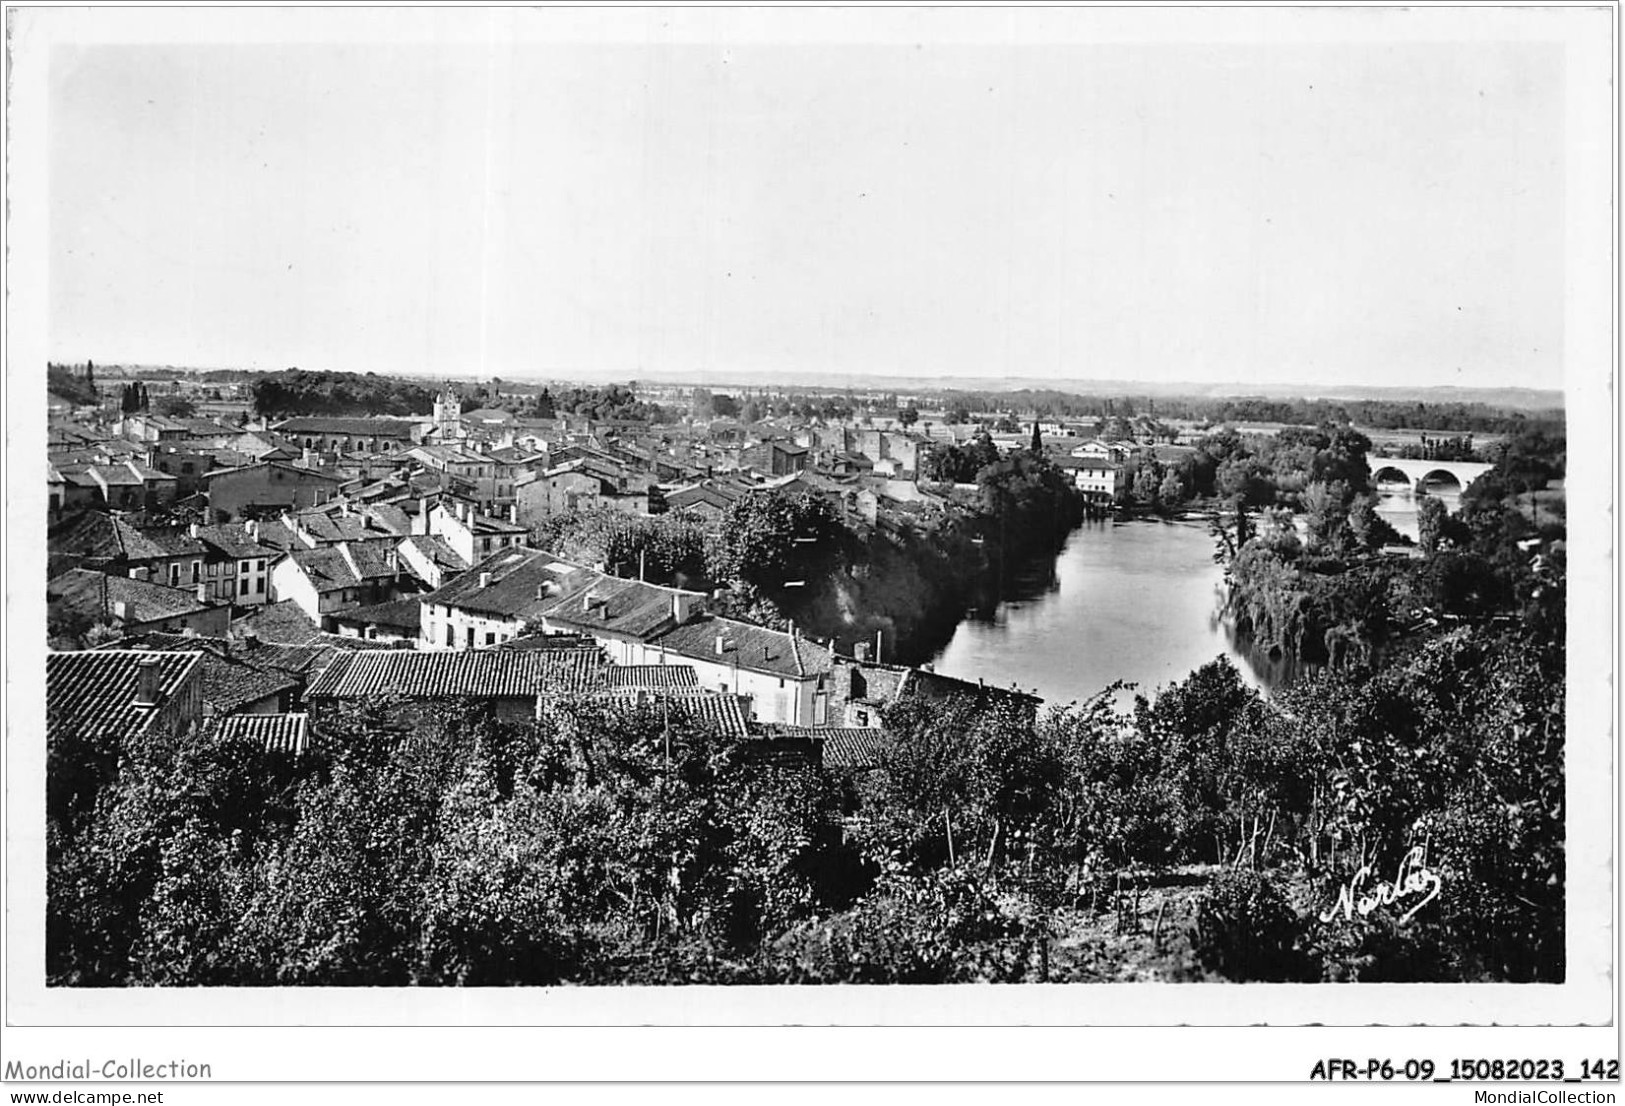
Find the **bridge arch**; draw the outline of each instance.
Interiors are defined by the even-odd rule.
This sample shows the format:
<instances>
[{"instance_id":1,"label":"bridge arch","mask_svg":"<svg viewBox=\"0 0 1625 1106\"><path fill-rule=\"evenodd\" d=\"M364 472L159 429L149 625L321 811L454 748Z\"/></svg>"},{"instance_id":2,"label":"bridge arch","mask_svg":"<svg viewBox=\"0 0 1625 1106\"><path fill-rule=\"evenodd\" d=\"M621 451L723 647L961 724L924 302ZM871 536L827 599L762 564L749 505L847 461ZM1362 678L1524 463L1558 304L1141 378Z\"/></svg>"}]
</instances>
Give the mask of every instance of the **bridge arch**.
<instances>
[{"instance_id":1,"label":"bridge arch","mask_svg":"<svg viewBox=\"0 0 1625 1106\"><path fill-rule=\"evenodd\" d=\"M1425 489L1431 486L1447 492L1460 492L1493 466L1482 462L1424 460L1401 458L1371 458L1369 462L1374 484L1403 484L1412 489Z\"/></svg>"},{"instance_id":2,"label":"bridge arch","mask_svg":"<svg viewBox=\"0 0 1625 1106\"><path fill-rule=\"evenodd\" d=\"M1452 471L1436 467L1415 480L1413 485L1416 490L1431 490L1436 489L1459 494L1465 486L1461 479Z\"/></svg>"}]
</instances>

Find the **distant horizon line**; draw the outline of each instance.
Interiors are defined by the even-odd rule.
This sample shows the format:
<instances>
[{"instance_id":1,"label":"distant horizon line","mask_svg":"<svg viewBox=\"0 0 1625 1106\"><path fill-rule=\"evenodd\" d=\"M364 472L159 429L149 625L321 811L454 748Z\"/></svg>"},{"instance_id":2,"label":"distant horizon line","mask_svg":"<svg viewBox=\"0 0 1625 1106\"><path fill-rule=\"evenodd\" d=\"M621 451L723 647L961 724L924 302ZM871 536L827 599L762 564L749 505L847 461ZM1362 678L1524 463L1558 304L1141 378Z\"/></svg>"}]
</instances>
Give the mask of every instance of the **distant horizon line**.
<instances>
[{"instance_id":1,"label":"distant horizon line","mask_svg":"<svg viewBox=\"0 0 1625 1106\"><path fill-rule=\"evenodd\" d=\"M832 373L803 376L784 370L739 370L719 372L671 369L647 371L567 370L493 372L311 368L295 365L272 369L238 365L198 365L155 361L110 359L98 363L111 370L159 370L195 374L220 371L272 374L288 371L335 372L423 380L483 383L493 380L533 383L631 384L641 383L720 388L797 387L837 392L857 388L928 392L1051 391L1088 396L1186 396L1208 398L1309 398L1353 400L1425 394L1513 397L1530 404L1559 408L1566 406L1564 390L1520 385L1318 383L1299 381L1141 381L1119 378L1050 378L1019 376L949 376L926 378L901 374L850 372L842 379L830 380ZM84 361L53 359L48 363L77 368ZM1495 400L1480 399L1463 401L1491 403Z\"/></svg>"}]
</instances>

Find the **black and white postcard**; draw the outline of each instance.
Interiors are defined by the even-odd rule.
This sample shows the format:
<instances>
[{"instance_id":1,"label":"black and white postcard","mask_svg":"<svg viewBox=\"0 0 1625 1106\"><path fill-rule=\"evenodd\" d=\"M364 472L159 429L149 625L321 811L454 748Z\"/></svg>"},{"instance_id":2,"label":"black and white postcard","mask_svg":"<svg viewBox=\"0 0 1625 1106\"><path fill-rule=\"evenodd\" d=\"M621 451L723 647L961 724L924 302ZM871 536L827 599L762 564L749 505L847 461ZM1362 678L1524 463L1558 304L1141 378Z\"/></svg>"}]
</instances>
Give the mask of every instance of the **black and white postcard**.
<instances>
[{"instance_id":1,"label":"black and white postcard","mask_svg":"<svg viewBox=\"0 0 1625 1106\"><path fill-rule=\"evenodd\" d=\"M19 1027L320 1026L1610 1026L1615 1014L1614 18L1612 7L1082 8L15 8L8 11L6 481L6 1025ZM270 1079L270 1056L152 1049L148 1053L6 1052L17 1079ZM1617 1051L1417 1052L1389 1079L1600 1079ZM548 1079L511 1051L481 1070ZM455 1060L396 1056L416 1080Z\"/></svg>"}]
</instances>

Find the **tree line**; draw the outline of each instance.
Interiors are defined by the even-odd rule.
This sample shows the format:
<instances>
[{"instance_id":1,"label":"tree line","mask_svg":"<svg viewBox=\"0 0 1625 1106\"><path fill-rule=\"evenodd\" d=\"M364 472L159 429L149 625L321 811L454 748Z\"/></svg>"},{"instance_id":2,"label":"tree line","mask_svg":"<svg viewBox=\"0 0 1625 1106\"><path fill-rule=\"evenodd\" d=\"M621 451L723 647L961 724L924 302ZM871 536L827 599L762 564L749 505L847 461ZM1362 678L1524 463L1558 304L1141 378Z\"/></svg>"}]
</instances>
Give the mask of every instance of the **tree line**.
<instances>
[{"instance_id":1,"label":"tree line","mask_svg":"<svg viewBox=\"0 0 1625 1106\"><path fill-rule=\"evenodd\" d=\"M1430 402L1366 399L1333 400L1304 398L1099 395L1076 394L1052 389L1020 389L1004 391L975 391L948 389L929 393L954 422L970 422L974 413L1012 416L1012 420L1021 418L1095 420L1096 432L1104 432L1117 420L1180 420L1216 426L1226 424L1281 424L1307 426L1355 424L1375 429L1411 429L1443 432L1512 434L1534 427L1561 425L1562 413L1557 410L1524 412L1476 402Z\"/></svg>"},{"instance_id":2,"label":"tree line","mask_svg":"<svg viewBox=\"0 0 1625 1106\"><path fill-rule=\"evenodd\" d=\"M398 378L371 373L362 374L330 371L311 371L291 368L281 372L263 375L255 379L250 388L254 413L259 417L276 418L313 415L339 417L376 415L391 416L426 415L432 408L436 393L424 386Z\"/></svg>"}]
</instances>

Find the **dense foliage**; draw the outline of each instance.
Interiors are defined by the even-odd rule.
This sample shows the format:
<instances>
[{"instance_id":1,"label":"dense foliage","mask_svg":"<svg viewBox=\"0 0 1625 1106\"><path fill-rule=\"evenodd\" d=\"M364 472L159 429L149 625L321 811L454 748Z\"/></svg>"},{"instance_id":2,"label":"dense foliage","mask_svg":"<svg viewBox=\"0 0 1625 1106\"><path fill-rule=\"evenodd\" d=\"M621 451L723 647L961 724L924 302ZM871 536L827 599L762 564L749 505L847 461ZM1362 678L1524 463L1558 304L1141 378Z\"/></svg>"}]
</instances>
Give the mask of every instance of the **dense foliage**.
<instances>
[{"instance_id":1,"label":"dense foliage","mask_svg":"<svg viewBox=\"0 0 1625 1106\"><path fill-rule=\"evenodd\" d=\"M425 415L432 410L435 394L431 389L403 379L371 373L362 374L328 371L307 371L295 368L258 377L249 388L256 416L273 418L312 415L341 417L374 415L397 416Z\"/></svg>"},{"instance_id":2,"label":"dense foliage","mask_svg":"<svg viewBox=\"0 0 1625 1106\"><path fill-rule=\"evenodd\" d=\"M679 413L639 398L632 385L614 384L599 386L538 387L504 383L499 380L489 386L476 389L464 402L465 408L476 404L488 408L506 410L524 418L548 419L573 416L599 421L636 422L655 424L675 421Z\"/></svg>"},{"instance_id":3,"label":"dense foliage","mask_svg":"<svg viewBox=\"0 0 1625 1106\"><path fill-rule=\"evenodd\" d=\"M325 721L322 751L295 760L186 733L116 750L58 735L50 747L48 973L55 984L544 984L564 982L927 982L1091 978L1049 953L1062 925L1079 925L1099 884L1121 872L1210 870L1208 889L1178 921L1192 952L1177 978L1560 980L1564 972L1563 692L1560 648L1521 631L1467 626L1431 640L1397 665L1323 673L1268 703L1220 659L1122 715L1105 698L1037 714L1020 698L903 700L889 712L884 766L849 783L800 763L755 761L745 749L642 711L558 705L533 724L505 724L459 708L404 729L386 702ZM1394 909L1345 919L1335 913L1339 889L1366 864L1388 879L1412 848L1440 880L1440 894L1403 922Z\"/></svg>"},{"instance_id":4,"label":"dense foliage","mask_svg":"<svg viewBox=\"0 0 1625 1106\"><path fill-rule=\"evenodd\" d=\"M52 982L79 984L536 984L624 980L677 981L696 963L756 952L763 933L781 933L819 910L840 909L864 879L840 845L834 792L819 774L755 763L707 733L664 722L656 711L561 707L534 724L512 726L453 709L405 733L389 722L390 704L329 721L324 754L294 762L247 746L214 744L193 734L157 738L122 752L113 772L108 752L63 741L52 751L50 906L46 954Z\"/></svg>"},{"instance_id":5,"label":"dense foliage","mask_svg":"<svg viewBox=\"0 0 1625 1106\"><path fill-rule=\"evenodd\" d=\"M126 383L122 388L120 395L120 412L127 414L144 412L149 409L150 401L145 383L140 381Z\"/></svg>"},{"instance_id":6,"label":"dense foliage","mask_svg":"<svg viewBox=\"0 0 1625 1106\"><path fill-rule=\"evenodd\" d=\"M706 557L712 529L699 517L683 514L636 516L609 507L550 515L537 525L532 535L536 544L571 560L591 565L603 564L608 571L622 576L638 576L650 582L685 587L710 588L712 581Z\"/></svg>"}]
</instances>

